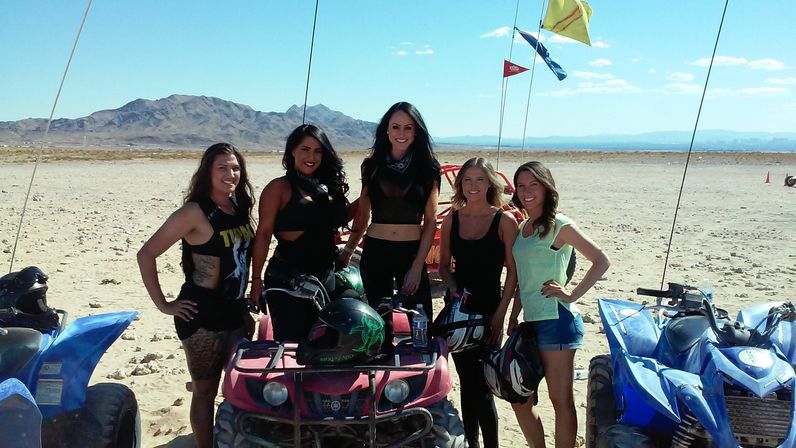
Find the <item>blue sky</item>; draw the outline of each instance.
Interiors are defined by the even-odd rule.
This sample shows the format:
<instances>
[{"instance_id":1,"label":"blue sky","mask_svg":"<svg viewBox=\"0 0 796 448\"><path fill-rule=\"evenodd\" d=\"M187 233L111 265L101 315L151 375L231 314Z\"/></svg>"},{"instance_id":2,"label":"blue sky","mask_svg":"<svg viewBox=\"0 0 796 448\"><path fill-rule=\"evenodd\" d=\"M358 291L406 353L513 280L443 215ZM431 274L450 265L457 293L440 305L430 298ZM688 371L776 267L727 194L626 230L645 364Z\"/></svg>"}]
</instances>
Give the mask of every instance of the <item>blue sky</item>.
<instances>
[{"instance_id":1,"label":"blue sky","mask_svg":"<svg viewBox=\"0 0 796 448\"><path fill-rule=\"evenodd\" d=\"M113 109L137 98L158 99L174 93L213 96L249 105L257 110L282 112L303 101L315 1L211 1L94 0L55 117L76 118L103 109ZM516 1L436 0L421 1L320 0L308 103L322 104L356 118L376 121L393 102L404 99L418 105L434 137L498 134L503 58L508 58ZM707 68L704 62L711 55L724 1L714 0L628 1L592 0L591 47L542 31L543 41L553 57L570 75L561 82L542 64L537 63L533 81L527 136L582 135L692 129ZM730 1L717 54L721 63L714 67L699 129L780 132L794 132L796 120L796 4L791 0L760 1ZM0 121L48 116L86 2L68 0L0 0ZM531 71L509 78L503 136L522 136ZM524 0L519 5L518 28L536 32L544 2ZM531 68L532 48L517 40L510 59Z\"/></svg>"}]
</instances>

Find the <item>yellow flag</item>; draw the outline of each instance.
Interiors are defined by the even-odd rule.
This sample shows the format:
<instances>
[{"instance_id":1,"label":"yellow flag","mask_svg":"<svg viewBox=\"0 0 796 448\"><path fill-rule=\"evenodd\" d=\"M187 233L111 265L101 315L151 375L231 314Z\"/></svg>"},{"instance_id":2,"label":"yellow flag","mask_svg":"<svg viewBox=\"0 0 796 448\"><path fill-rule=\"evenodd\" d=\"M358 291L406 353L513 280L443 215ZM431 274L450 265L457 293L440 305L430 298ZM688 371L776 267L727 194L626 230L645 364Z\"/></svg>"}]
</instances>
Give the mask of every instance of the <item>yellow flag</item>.
<instances>
[{"instance_id":1,"label":"yellow flag","mask_svg":"<svg viewBox=\"0 0 796 448\"><path fill-rule=\"evenodd\" d=\"M591 8L586 1L580 0L550 0L543 23L543 28L547 30L570 38L584 43L591 46L588 28L589 20L592 14Z\"/></svg>"}]
</instances>

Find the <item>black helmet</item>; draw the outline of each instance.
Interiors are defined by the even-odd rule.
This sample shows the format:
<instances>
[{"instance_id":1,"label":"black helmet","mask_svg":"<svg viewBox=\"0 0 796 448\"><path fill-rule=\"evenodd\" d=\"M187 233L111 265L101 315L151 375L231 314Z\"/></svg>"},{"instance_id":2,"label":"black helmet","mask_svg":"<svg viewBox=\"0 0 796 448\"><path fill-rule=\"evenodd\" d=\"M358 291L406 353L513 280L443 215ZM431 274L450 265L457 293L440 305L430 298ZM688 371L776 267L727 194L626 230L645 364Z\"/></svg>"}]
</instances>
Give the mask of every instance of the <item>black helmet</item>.
<instances>
[{"instance_id":1,"label":"black helmet","mask_svg":"<svg viewBox=\"0 0 796 448\"><path fill-rule=\"evenodd\" d=\"M367 362L378 354L384 339L384 321L373 308L361 301L350 298L342 298L332 302L319 312L318 319L309 331L309 335L300 341L297 351L297 360L301 365L356 364Z\"/></svg>"},{"instance_id":2,"label":"black helmet","mask_svg":"<svg viewBox=\"0 0 796 448\"><path fill-rule=\"evenodd\" d=\"M484 373L487 384L494 395L512 403L524 403L536 391L541 380L544 376L544 370L534 331L529 325L521 325L514 330L505 344L499 351L494 351L486 357L484 364Z\"/></svg>"},{"instance_id":3,"label":"black helmet","mask_svg":"<svg viewBox=\"0 0 796 448\"><path fill-rule=\"evenodd\" d=\"M25 313L32 314L40 314L49 310L46 300L47 284L48 277L39 267L29 266L17 272L13 272L0 277L0 309L15 308Z\"/></svg>"},{"instance_id":4,"label":"black helmet","mask_svg":"<svg viewBox=\"0 0 796 448\"><path fill-rule=\"evenodd\" d=\"M467 350L481 345L485 340L487 336L487 329L486 320L483 315L469 312L462 297L457 297L447 303L443 309L438 315L434 321L435 335L444 336L447 342L450 353L455 353Z\"/></svg>"},{"instance_id":5,"label":"black helmet","mask_svg":"<svg viewBox=\"0 0 796 448\"><path fill-rule=\"evenodd\" d=\"M364 299L365 295L363 282L361 277L360 270L355 266L350 265L340 269L335 272L335 288L334 295L337 297L346 297Z\"/></svg>"}]
</instances>

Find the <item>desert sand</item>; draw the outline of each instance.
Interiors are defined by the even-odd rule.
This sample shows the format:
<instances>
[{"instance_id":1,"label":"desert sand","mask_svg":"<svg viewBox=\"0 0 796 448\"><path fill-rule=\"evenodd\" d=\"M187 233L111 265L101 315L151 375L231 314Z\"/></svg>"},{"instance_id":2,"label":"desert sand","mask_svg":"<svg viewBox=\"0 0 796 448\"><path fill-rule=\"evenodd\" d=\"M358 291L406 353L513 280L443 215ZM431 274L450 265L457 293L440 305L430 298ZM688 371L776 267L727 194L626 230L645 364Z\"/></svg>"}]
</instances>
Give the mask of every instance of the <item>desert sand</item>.
<instances>
[{"instance_id":1,"label":"desert sand","mask_svg":"<svg viewBox=\"0 0 796 448\"><path fill-rule=\"evenodd\" d=\"M198 163L199 154L163 155L49 151L37 169L19 239L13 270L36 264L50 275L48 304L68 311L71 319L88 314L133 309L141 314L102 358L91 382L122 382L133 389L141 407L143 447L193 447L188 417L188 375L182 350L169 317L156 311L140 281L135 255L140 246L181 203L182 193ZM714 283L716 302L734 315L741 307L768 301L796 299L796 189L783 186L785 173L796 174L796 154L735 154L707 153L693 155L686 179L665 280L696 283L707 277ZM591 357L608 351L596 310L597 299L607 297L643 301L633 293L636 287L659 287L686 155L682 153L503 152L499 168L511 177L516 167L527 160L541 160L551 168L561 193L560 210L574 220L609 256L613 264L602 280L578 303L588 322L584 348L576 353L576 369L587 369ZM33 170L33 150L0 150L0 266L7 273L26 192ZM248 168L256 196L268 181L282 174L280 154L248 154ZM162 287L171 298L178 293L182 278L178 244L158 259ZM499 400L501 447L524 446L524 441L510 406ZM358 168L364 152L343 152L354 198L359 191ZM585 432L586 376L575 382L575 400L578 411L580 441ZM547 432L548 446L552 446L553 412L542 383L539 406ZM472 153L439 153L442 163L463 163ZM460 400L454 371L454 389L449 396L455 404ZM576 283L589 264L579 258ZM494 163L497 155L485 153ZM770 171L771 184L763 182Z\"/></svg>"}]
</instances>

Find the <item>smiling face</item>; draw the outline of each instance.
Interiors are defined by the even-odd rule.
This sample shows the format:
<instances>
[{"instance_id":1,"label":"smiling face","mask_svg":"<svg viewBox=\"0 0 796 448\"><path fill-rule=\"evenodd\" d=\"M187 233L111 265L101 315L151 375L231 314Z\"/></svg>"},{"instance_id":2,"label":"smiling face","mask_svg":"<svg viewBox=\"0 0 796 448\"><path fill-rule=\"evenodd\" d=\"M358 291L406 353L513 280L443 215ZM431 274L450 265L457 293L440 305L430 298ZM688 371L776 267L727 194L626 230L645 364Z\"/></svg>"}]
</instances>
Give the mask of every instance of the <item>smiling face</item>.
<instances>
[{"instance_id":1,"label":"smiling face","mask_svg":"<svg viewBox=\"0 0 796 448\"><path fill-rule=\"evenodd\" d=\"M545 186L528 170L523 170L517 175L516 190L517 196L524 208L531 214L535 211L541 212L545 202L546 190Z\"/></svg>"},{"instance_id":2,"label":"smiling face","mask_svg":"<svg viewBox=\"0 0 796 448\"><path fill-rule=\"evenodd\" d=\"M485 201L491 184L485 172L480 167L472 166L465 170L462 175L461 188L461 192L468 204L481 201Z\"/></svg>"},{"instance_id":3,"label":"smiling face","mask_svg":"<svg viewBox=\"0 0 796 448\"><path fill-rule=\"evenodd\" d=\"M389 119L387 132L389 140L392 146L392 155L402 157L408 150L415 138L416 134L416 126L414 120L406 113L402 111L396 111Z\"/></svg>"},{"instance_id":4,"label":"smiling face","mask_svg":"<svg viewBox=\"0 0 796 448\"><path fill-rule=\"evenodd\" d=\"M234 154L217 154L214 159L210 170L212 191L219 194L230 195L234 193L240 181L241 173L241 167L237 158Z\"/></svg>"},{"instance_id":5,"label":"smiling face","mask_svg":"<svg viewBox=\"0 0 796 448\"><path fill-rule=\"evenodd\" d=\"M291 152L295 161L294 168L302 175L310 177L316 172L322 161L323 155L323 150L321 145L318 140L313 137L305 136Z\"/></svg>"}]
</instances>

